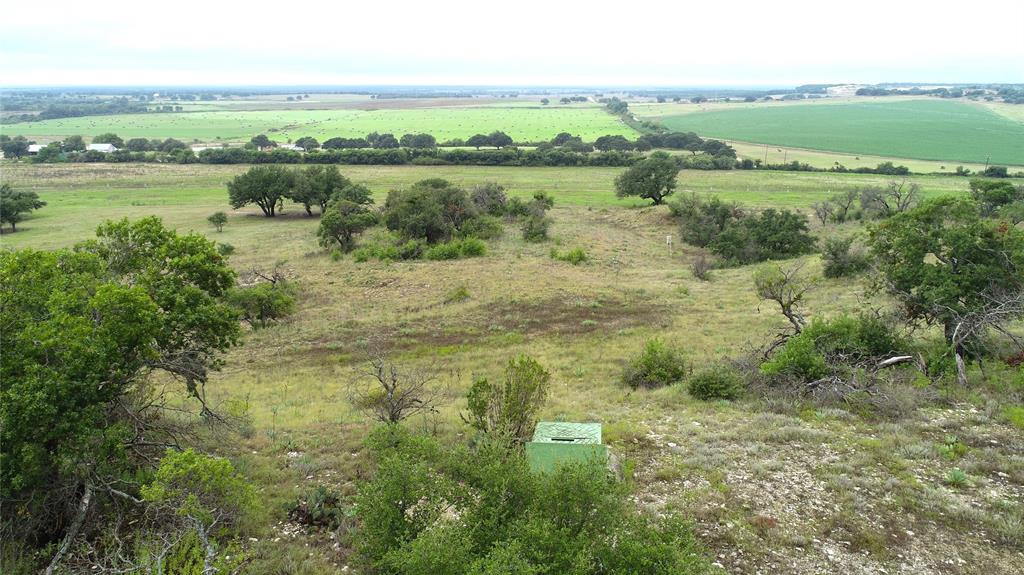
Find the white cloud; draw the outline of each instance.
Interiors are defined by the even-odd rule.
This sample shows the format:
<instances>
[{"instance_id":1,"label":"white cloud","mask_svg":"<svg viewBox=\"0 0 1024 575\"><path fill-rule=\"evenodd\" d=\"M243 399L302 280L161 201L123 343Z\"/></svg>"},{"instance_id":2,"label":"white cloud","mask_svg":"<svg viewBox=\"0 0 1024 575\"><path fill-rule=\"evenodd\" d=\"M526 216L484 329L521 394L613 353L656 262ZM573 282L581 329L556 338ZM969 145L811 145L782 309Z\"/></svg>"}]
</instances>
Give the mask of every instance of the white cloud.
<instances>
[{"instance_id":1,"label":"white cloud","mask_svg":"<svg viewBox=\"0 0 1024 575\"><path fill-rule=\"evenodd\" d=\"M1024 18L1024 3L981 0L944 6L942 2L868 0L855 3L798 0L711 2L658 1L610 4L524 0L501 3L476 1L358 2L323 1L247 3L185 0L163 5L120 0L93 3L59 0L42 6L21 2L7 7L0 28L0 83L6 85L125 84L600 84L605 85L786 84L843 81L865 82L896 81L1024 82L1024 46L1019 27Z\"/></svg>"}]
</instances>

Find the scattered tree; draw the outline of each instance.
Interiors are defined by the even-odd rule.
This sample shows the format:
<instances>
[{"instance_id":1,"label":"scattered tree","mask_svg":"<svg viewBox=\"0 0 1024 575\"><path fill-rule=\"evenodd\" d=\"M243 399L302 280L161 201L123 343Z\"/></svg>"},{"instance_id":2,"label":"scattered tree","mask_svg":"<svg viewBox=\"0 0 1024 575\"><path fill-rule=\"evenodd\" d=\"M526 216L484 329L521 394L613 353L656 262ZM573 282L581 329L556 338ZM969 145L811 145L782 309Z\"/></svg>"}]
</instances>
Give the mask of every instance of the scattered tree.
<instances>
[{"instance_id":1,"label":"scattered tree","mask_svg":"<svg viewBox=\"0 0 1024 575\"><path fill-rule=\"evenodd\" d=\"M344 252L350 251L355 245L355 236L376 224L378 218L363 205L344 199L340 199L331 203L323 213L318 232L320 244L325 247L336 246Z\"/></svg>"},{"instance_id":2,"label":"scattered tree","mask_svg":"<svg viewBox=\"0 0 1024 575\"><path fill-rule=\"evenodd\" d=\"M38 195L33 191L18 191L13 189L9 183L0 184L0 224L6 223L10 224L12 232L16 231L16 224L24 219L27 214L46 205L46 202L39 200Z\"/></svg>"},{"instance_id":3,"label":"scattered tree","mask_svg":"<svg viewBox=\"0 0 1024 575\"><path fill-rule=\"evenodd\" d=\"M320 144L315 138L308 136L297 139L294 144L299 147L308 152L320 148Z\"/></svg>"},{"instance_id":4,"label":"scattered tree","mask_svg":"<svg viewBox=\"0 0 1024 575\"><path fill-rule=\"evenodd\" d=\"M228 219L227 215L223 212L219 211L210 215L206 220L213 225L218 232L222 232L225 224L227 223Z\"/></svg>"},{"instance_id":5,"label":"scattered tree","mask_svg":"<svg viewBox=\"0 0 1024 575\"><path fill-rule=\"evenodd\" d=\"M615 182L616 194L619 198L633 196L652 200L655 205L663 204L666 197L674 193L676 185L676 179L680 170L678 165L672 157L662 152L656 152L628 169L617 177Z\"/></svg>"},{"instance_id":6,"label":"scattered tree","mask_svg":"<svg viewBox=\"0 0 1024 575\"><path fill-rule=\"evenodd\" d=\"M125 144L123 139L113 133L105 133L93 138L92 143L97 144L111 144L118 149L123 148Z\"/></svg>"}]
</instances>

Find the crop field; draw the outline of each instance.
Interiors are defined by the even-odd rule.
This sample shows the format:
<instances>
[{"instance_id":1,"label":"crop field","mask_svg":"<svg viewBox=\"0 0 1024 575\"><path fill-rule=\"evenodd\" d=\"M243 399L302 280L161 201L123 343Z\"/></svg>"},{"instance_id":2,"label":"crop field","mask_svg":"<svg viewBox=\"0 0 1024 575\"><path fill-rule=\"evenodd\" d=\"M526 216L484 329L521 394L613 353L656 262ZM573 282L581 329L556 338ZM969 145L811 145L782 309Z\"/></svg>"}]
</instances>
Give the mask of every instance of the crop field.
<instances>
[{"instance_id":1,"label":"crop field","mask_svg":"<svg viewBox=\"0 0 1024 575\"><path fill-rule=\"evenodd\" d=\"M608 134L635 137L638 133L598 106L531 107L522 103L509 106L487 105L475 107L389 108L375 110L339 109L298 110L294 109L184 112L176 113L130 114L68 118L2 126L5 134L38 138L41 142L78 134L88 137L111 131L126 139L135 137L158 138L172 137L186 141L248 141L252 136L263 133L278 141L293 140L307 135L323 140L332 137L361 137L371 132L390 132L399 136L405 133L431 133L440 141L499 130L505 131L517 141L547 141L559 132L568 131L589 141Z\"/></svg>"},{"instance_id":2,"label":"crop field","mask_svg":"<svg viewBox=\"0 0 1024 575\"><path fill-rule=\"evenodd\" d=\"M794 147L887 157L975 163L987 162L1019 166L1024 165L1024 123L975 105L941 100L910 100L857 103L759 104L739 104L718 106L707 111L697 111L697 106L667 105L651 108L648 118L658 120L671 130L693 131L703 136ZM672 108L690 110L683 114L671 113ZM659 108L669 115L656 115Z\"/></svg>"},{"instance_id":3,"label":"crop field","mask_svg":"<svg viewBox=\"0 0 1024 575\"><path fill-rule=\"evenodd\" d=\"M900 418L862 416L851 410L765 403L752 397L732 402L697 402L678 386L631 392L620 380L624 363L652 336L682 345L693 367L738 354L786 325L778 312L755 298L751 285L752 266L712 271L711 281L698 281L688 269L698 250L679 243L670 251L664 237L679 233L664 208L614 197L612 182L620 168L341 167L346 176L373 189L379 205L385 191L433 176L461 183L502 182L515 197L546 190L555 197L551 242L524 243L515 224L506 224L504 237L489 241L486 256L447 262L354 262L351 257L332 259L315 241L318 220L289 205L281 218L263 218L254 209L228 210L224 182L248 166L106 165L5 165L3 181L38 192L48 204L0 239L3 248L56 248L90 238L97 223L109 218L157 215L180 231L193 230L236 248L229 261L238 272L278 267L299 292L296 312L275 326L247 333L206 387L211 402L246 406L251 424L239 434L203 447L230 459L258 487L266 519L252 543L259 567L274 573L347 573L348 553L330 533L306 529L288 520L287 505L312 485L326 485L349 497L371 470L362 442L370 424L350 404L347 387L361 365L359 342L371 337L388 339L405 364L439 369L448 400L437 417L409 422L453 441L466 435L459 419L473 377L496 377L509 357L527 352L552 373L552 390L541 419L602 422L605 441L633 470L629 480L637 505L654 513L672 507L689 518L719 564L729 573L816 573L1014 574L1021 562L1021 501L1024 496L1024 435L1001 418L1000 406L970 390L946 392L941 399L910 396ZM750 205L808 209L811 203L839 190L884 184L888 179L871 175L684 171L679 189L712 193ZM810 317L856 311L884 300L869 293L867 279L821 279L819 256L804 257L806 269L820 280L806 300ZM951 435L970 448L955 464L971 477L969 485L954 489L942 481L952 464L942 450ZM968 182L963 178L913 177L926 195L965 192ZM551 259L550 249L584 248L589 260L577 266ZM228 225L218 234L204 219L215 210L229 211ZM815 230L815 234L853 233L854 227Z\"/></svg>"}]
</instances>

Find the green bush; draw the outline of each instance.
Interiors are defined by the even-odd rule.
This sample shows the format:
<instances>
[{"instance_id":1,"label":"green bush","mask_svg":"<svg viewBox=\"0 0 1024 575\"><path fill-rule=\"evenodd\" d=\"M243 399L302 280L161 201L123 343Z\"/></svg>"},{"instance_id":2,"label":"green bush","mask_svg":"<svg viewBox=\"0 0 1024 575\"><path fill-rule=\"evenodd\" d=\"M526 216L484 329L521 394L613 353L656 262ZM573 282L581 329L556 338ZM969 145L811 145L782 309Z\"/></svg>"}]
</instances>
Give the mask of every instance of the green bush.
<instances>
[{"instance_id":1,"label":"green bush","mask_svg":"<svg viewBox=\"0 0 1024 575\"><path fill-rule=\"evenodd\" d=\"M896 354L906 349L907 343L893 332L889 325L879 318L868 316L855 317L840 316L831 320L815 320L798 334L790 338L783 347L761 366L761 371L768 376L783 376L805 381L813 381L863 362L873 362Z\"/></svg>"},{"instance_id":2,"label":"green bush","mask_svg":"<svg viewBox=\"0 0 1024 575\"><path fill-rule=\"evenodd\" d=\"M550 225L550 218L543 215L533 214L526 217L521 227L522 234L524 241L536 243L548 240L548 232Z\"/></svg>"},{"instance_id":3,"label":"green bush","mask_svg":"<svg viewBox=\"0 0 1024 575\"><path fill-rule=\"evenodd\" d=\"M633 389L642 388L654 388L666 386L683 380L687 374L687 364L681 351L668 346L658 339L653 339L646 342L643 352L628 363L624 370L623 381Z\"/></svg>"},{"instance_id":4,"label":"green bush","mask_svg":"<svg viewBox=\"0 0 1024 575\"><path fill-rule=\"evenodd\" d=\"M868 269L870 261L865 253L858 247L853 247L854 237L844 238L831 237L825 240L822 252L823 264L823 275L829 278L844 277L858 274Z\"/></svg>"},{"instance_id":5,"label":"green bush","mask_svg":"<svg viewBox=\"0 0 1024 575\"><path fill-rule=\"evenodd\" d=\"M693 375L688 382L688 389L691 396L702 400L725 399L731 400L738 398L744 391L744 382L741 376L730 369L720 367L703 370Z\"/></svg>"},{"instance_id":6,"label":"green bush","mask_svg":"<svg viewBox=\"0 0 1024 575\"><path fill-rule=\"evenodd\" d=\"M427 248L426 241L413 239L398 244L384 243L372 244L355 249L352 253L355 262L363 262L375 259L386 261L413 260L420 259Z\"/></svg>"},{"instance_id":7,"label":"green bush","mask_svg":"<svg viewBox=\"0 0 1024 575\"><path fill-rule=\"evenodd\" d=\"M424 253L425 259L434 260L451 260L463 258L482 256L486 253L486 245L483 241L476 238L466 238L464 239L457 239L444 243L435 245L428 248Z\"/></svg>"},{"instance_id":8,"label":"green bush","mask_svg":"<svg viewBox=\"0 0 1024 575\"><path fill-rule=\"evenodd\" d=\"M486 378L476 379L467 394L468 416L463 416L463 420L479 431L503 439L508 439L523 443L531 437L537 422L537 415L547 399L550 375L541 365L529 356L522 355L509 361L506 367L502 383L493 385Z\"/></svg>"},{"instance_id":9,"label":"green bush","mask_svg":"<svg viewBox=\"0 0 1024 575\"><path fill-rule=\"evenodd\" d=\"M242 319L255 329L263 328L287 316L295 309L295 298L287 285L263 283L254 286L234 288L227 295L227 301L239 311Z\"/></svg>"},{"instance_id":10,"label":"green bush","mask_svg":"<svg viewBox=\"0 0 1024 575\"><path fill-rule=\"evenodd\" d=\"M231 244L227 243L223 243L217 242L216 249L219 254L223 256L229 256L233 254L236 248Z\"/></svg>"},{"instance_id":11,"label":"green bush","mask_svg":"<svg viewBox=\"0 0 1024 575\"><path fill-rule=\"evenodd\" d=\"M556 248L552 248L549 256L553 259L570 263L573 265L578 265L588 260L588 257L585 251L581 248L576 248L561 254Z\"/></svg>"},{"instance_id":12,"label":"green bush","mask_svg":"<svg viewBox=\"0 0 1024 575\"><path fill-rule=\"evenodd\" d=\"M473 237L484 240L495 239L501 237L504 232L504 227L499 219L493 216L487 215L480 215L466 222L459 231L460 237Z\"/></svg>"},{"instance_id":13,"label":"green bush","mask_svg":"<svg viewBox=\"0 0 1024 575\"><path fill-rule=\"evenodd\" d=\"M473 448L442 449L434 439L414 435L398 426L376 430L369 442L377 470L372 480L361 484L355 507L361 527L356 536L358 558L369 572L412 574L479 575L560 573L600 573L608 575L698 574L710 572L689 524L674 515L662 518L642 516L630 502L627 486L614 480L601 463L566 465L550 473L531 473L522 452L492 441L481 441Z\"/></svg>"},{"instance_id":14,"label":"green bush","mask_svg":"<svg viewBox=\"0 0 1024 575\"><path fill-rule=\"evenodd\" d=\"M488 182L474 187L470 194L471 199L479 211L494 216L501 216L506 214L508 203L508 199L504 187L496 183Z\"/></svg>"}]
</instances>

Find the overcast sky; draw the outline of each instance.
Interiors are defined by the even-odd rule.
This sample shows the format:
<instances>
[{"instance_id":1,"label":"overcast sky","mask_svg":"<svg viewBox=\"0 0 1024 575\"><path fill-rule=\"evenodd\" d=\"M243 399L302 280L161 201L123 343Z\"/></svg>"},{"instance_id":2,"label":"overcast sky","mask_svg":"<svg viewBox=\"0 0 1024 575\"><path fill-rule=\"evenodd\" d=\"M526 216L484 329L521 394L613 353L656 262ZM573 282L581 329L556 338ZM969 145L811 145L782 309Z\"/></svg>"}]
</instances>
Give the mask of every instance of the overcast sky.
<instances>
[{"instance_id":1,"label":"overcast sky","mask_svg":"<svg viewBox=\"0 0 1024 575\"><path fill-rule=\"evenodd\" d=\"M0 85L280 85L409 84L667 86L696 85L788 85L823 82L1024 82L1024 0L959 2L903 0L840 2L826 0L573 2L565 0L449 1L358 0L246 2L176 0L172 2L53 0L7 2L0 17Z\"/></svg>"}]
</instances>

